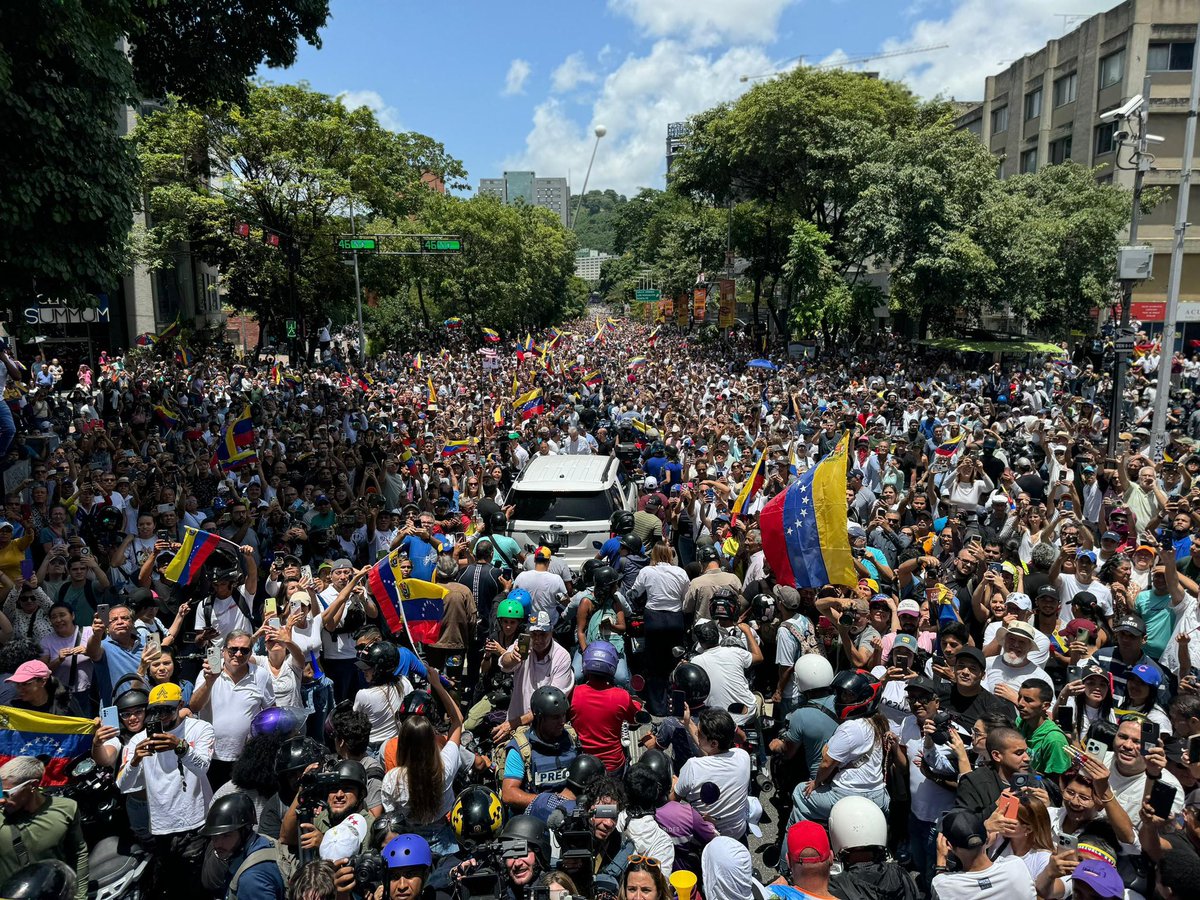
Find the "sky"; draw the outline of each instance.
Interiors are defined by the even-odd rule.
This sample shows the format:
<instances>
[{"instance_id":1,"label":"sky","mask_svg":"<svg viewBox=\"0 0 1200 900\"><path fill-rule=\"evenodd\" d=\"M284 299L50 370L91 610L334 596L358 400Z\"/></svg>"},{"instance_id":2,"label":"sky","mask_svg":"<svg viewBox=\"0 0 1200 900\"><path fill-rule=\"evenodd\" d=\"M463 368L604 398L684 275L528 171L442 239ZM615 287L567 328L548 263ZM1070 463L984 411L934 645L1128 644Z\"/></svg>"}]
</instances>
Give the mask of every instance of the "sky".
<instances>
[{"instance_id":1,"label":"sky","mask_svg":"<svg viewBox=\"0 0 1200 900\"><path fill-rule=\"evenodd\" d=\"M573 193L582 188L597 124L608 130L599 143L588 187L633 195L640 187L664 187L666 126L722 102L734 100L760 76L796 65L798 56L809 65L944 44L947 48L869 61L858 66L907 83L919 96L980 100L985 78L1075 26L1081 19L1116 5L1117 0L676 0L450 0L446 5L395 0L331 0L331 17L322 33L322 48L302 47L296 64L287 70L263 70L262 76L274 82L306 81L315 89L373 109L384 127L421 132L438 140L465 165L472 187L507 170L530 169L545 177L568 176Z\"/></svg>"}]
</instances>

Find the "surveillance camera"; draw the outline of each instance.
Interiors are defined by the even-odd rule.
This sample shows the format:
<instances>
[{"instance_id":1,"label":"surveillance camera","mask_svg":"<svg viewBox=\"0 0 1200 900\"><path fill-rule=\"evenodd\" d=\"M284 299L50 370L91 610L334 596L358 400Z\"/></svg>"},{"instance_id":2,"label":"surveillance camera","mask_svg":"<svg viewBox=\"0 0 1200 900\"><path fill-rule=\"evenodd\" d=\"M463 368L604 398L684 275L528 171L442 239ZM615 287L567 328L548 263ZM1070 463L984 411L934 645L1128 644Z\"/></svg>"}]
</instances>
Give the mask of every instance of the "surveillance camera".
<instances>
[{"instance_id":1,"label":"surveillance camera","mask_svg":"<svg viewBox=\"0 0 1200 900\"><path fill-rule=\"evenodd\" d=\"M1143 102L1143 95L1137 94L1120 107L1105 112L1099 115L1102 122L1107 122L1127 118L1133 115L1141 106Z\"/></svg>"},{"instance_id":2,"label":"surveillance camera","mask_svg":"<svg viewBox=\"0 0 1200 900\"><path fill-rule=\"evenodd\" d=\"M1114 132L1113 137L1114 141L1120 143L1128 140L1130 136L1130 132L1125 130L1122 130Z\"/></svg>"},{"instance_id":3,"label":"surveillance camera","mask_svg":"<svg viewBox=\"0 0 1200 900\"><path fill-rule=\"evenodd\" d=\"M1164 143L1166 139L1162 136L1148 133L1144 135L1146 141L1152 143Z\"/></svg>"}]
</instances>

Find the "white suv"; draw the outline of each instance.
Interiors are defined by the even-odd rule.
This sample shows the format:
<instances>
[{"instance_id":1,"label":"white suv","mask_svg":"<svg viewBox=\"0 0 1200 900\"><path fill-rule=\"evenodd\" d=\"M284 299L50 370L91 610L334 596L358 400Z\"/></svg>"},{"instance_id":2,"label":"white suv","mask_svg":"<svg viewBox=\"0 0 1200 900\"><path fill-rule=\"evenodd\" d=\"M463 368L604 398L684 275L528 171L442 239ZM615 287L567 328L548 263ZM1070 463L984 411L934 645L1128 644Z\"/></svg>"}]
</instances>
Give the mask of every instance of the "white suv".
<instances>
[{"instance_id":1,"label":"white suv","mask_svg":"<svg viewBox=\"0 0 1200 900\"><path fill-rule=\"evenodd\" d=\"M622 486L618 478L621 463L616 457L588 455L534 456L517 477L504 502L515 507L510 519L510 534L521 547L553 542L560 546L558 553L575 571L586 560L593 557L610 534L610 516L617 510L636 510L637 488L633 483Z\"/></svg>"}]
</instances>

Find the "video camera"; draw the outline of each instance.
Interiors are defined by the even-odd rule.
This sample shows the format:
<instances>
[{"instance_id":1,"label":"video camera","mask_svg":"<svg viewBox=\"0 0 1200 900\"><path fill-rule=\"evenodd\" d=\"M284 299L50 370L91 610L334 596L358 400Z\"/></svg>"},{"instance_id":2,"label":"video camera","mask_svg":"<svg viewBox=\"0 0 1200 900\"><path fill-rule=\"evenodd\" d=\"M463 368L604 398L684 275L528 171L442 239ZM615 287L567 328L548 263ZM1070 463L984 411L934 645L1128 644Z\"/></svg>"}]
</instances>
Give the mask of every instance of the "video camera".
<instances>
[{"instance_id":1,"label":"video camera","mask_svg":"<svg viewBox=\"0 0 1200 900\"><path fill-rule=\"evenodd\" d=\"M315 816L318 809L327 802L328 795L338 787L340 780L336 771L327 770L306 773L301 777L299 787L299 801L297 805L297 813L303 816Z\"/></svg>"},{"instance_id":2,"label":"video camera","mask_svg":"<svg viewBox=\"0 0 1200 900\"><path fill-rule=\"evenodd\" d=\"M560 851L559 857L560 861L572 859L589 859L595 855L592 821L597 818L617 820L618 810L615 805L600 805L590 810L586 797L581 797L574 811L568 815L557 811L551 814L548 823L558 840Z\"/></svg>"},{"instance_id":3,"label":"video camera","mask_svg":"<svg viewBox=\"0 0 1200 900\"><path fill-rule=\"evenodd\" d=\"M497 898L505 896L505 883L507 879L505 861L523 858L531 852L530 844L526 840L518 838L501 838L467 850L477 862L476 868L456 879L454 894L457 900L478 900L482 898Z\"/></svg>"}]
</instances>

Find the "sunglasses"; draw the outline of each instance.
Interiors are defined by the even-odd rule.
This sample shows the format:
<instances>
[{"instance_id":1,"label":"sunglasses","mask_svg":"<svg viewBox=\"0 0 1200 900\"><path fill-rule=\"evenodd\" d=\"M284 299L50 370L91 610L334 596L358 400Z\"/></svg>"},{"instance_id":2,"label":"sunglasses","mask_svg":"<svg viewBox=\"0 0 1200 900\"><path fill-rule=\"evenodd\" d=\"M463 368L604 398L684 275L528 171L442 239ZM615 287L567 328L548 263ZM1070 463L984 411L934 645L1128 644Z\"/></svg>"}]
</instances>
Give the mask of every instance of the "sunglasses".
<instances>
[{"instance_id":1,"label":"sunglasses","mask_svg":"<svg viewBox=\"0 0 1200 900\"><path fill-rule=\"evenodd\" d=\"M251 652L251 647L225 647L225 652L232 656L248 656Z\"/></svg>"},{"instance_id":2,"label":"sunglasses","mask_svg":"<svg viewBox=\"0 0 1200 900\"><path fill-rule=\"evenodd\" d=\"M627 858L628 864L634 865L640 864L655 868L660 868L660 862L657 858L636 854L632 854Z\"/></svg>"}]
</instances>

